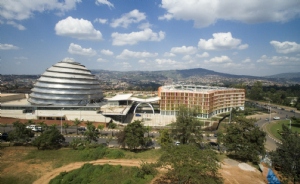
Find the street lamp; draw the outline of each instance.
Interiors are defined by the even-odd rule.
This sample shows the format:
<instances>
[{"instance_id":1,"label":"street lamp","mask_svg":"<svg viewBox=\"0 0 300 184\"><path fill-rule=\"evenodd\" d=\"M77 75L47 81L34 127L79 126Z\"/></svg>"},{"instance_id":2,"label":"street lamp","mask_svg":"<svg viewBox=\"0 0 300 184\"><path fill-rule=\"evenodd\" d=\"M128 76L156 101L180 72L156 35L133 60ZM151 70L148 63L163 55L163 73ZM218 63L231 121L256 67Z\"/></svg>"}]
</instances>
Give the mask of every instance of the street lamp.
<instances>
[{"instance_id":1,"label":"street lamp","mask_svg":"<svg viewBox=\"0 0 300 184\"><path fill-rule=\"evenodd\" d=\"M62 133L62 110L65 108L62 108L60 113L61 115L61 135Z\"/></svg>"},{"instance_id":2,"label":"street lamp","mask_svg":"<svg viewBox=\"0 0 300 184\"><path fill-rule=\"evenodd\" d=\"M270 112L269 117L269 123L271 120L271 105L269 100L269 114Z\"/></svg>"}]
</instances>

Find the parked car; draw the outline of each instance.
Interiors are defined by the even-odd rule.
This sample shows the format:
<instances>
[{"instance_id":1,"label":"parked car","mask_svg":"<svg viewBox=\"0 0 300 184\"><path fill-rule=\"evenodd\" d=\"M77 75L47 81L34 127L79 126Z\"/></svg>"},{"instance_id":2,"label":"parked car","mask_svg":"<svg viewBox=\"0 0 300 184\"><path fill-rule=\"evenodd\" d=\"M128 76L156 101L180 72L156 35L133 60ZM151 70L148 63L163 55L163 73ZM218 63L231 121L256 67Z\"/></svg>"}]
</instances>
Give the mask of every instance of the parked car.
<instances>
[{"instance_id":1,"label":"parked car","mask_svg":"<svg viewBox=\"0 0 300 184\"><path fill-rule=\"evenodd\" d=\"M280 117L273 117L274 120L280 120Z\"/></svg>"},{"instance_id":2,"label":"parked car","mask_svg":"<svg viewBox=\"0 0 300 184\"><path fill-rule=\"evenodd\" d=\"M32 130L34 129L38 126L36 125L29 125L25 127Z\"/></svg>"},{"instance_id":3,"label":"parked car","mask_svg":"<svg viewBox=\"0 0 300 184\"><path fill-rule=\"evenodd\" d=\"M82 126L80 126L79 128L78 126L78 131L86 131L86 127Z\"/></svg>"},{"instance_id":4,"label":"parked car","mask_svg":"<svg viewBox=\"0 0 300 184\"><path fill-rule=\"evenodd\" d=\"M29 129L30 129L35 132L42 132L42 127L35 125L29 125L25 127Z\"/></svg>"},{"instance_id":5,"label":"parked car","mask_svg":"<svg viewBox=\"0 0 300 184\"><path fill-rule=\"evenodd\" d=\"M0 133L0 139L4 141L7 141L8 139L8 133L4 132L5 133Z\"/></svg>"}]
</instances>

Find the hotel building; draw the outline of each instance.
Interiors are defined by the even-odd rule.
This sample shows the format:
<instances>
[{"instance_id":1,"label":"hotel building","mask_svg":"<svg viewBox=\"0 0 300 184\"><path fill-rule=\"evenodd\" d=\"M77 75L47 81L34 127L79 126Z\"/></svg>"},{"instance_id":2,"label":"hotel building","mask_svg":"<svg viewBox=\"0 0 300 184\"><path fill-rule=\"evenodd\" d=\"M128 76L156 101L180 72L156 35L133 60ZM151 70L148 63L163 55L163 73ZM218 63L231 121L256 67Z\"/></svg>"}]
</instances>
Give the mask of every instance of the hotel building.
<instances>
[{"instance_id":1,"label":"hotel building","mask_svg":"<svg viewBox=\"0 0 300 184\"><path fill-rule=\"evenodd\" d=\"M243 89L228 88L222 87L203 86L195 85L172 85L168 86L163 86L159 88L158 92L158 96L161 98L160 103L160 115L175 115L178 110L179 106L183 105L189 108L194 108L198 113L198 118L209 118L215 115L223 113L230 112L232 108L238 108L242 110L244 109L245 97L245 90Z\"/></svg>"}]
</instances>

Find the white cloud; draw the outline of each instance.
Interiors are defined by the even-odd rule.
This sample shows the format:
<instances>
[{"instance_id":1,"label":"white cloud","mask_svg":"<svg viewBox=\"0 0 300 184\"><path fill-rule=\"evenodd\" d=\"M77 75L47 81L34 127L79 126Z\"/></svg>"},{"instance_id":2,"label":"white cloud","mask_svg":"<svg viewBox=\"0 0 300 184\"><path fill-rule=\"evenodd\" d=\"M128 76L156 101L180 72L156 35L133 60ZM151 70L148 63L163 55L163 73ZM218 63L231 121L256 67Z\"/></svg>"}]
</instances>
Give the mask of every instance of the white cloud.
<instances>
[{"instance_id":1,"label":"white cloud","mask_svg":"<svg viewBox=\"0 0 300 184\"><path fill-rule=\"evenodd\" d=\"M7 21L7 24L10 25L11 25L16 28L20 30L26 30L26 28L24 26L13 21Z\"/></svg>"},{"instance_id":2,"label":"white cloud","mask_svg":"<svg viewBox=\"0 0 300 184\"><path fill-rule=\"evenodd\" d=\"M243 50L248 48L249 47L248 44L242 44L244 45L239 45L238 48L239 50Z\"/></svg>"},{"instance_id":3,"label":"white cloud","mask_svg":"<svg viewBox=\"0 0 300 184\"><path fill-rule=\"evenodd\" d=\"M63 61L71 61L75 62L75 59L73 58L67 57L62 60Z\"/></svg>"},{"instance_id":4,"label":"white cloud","mask_svg":"<svg viewBox=\"0 0 300 184\"><path fill-rule=\"evenodd\" d=\"M101 49L101 53L108 56L112 56L114 53L112 51L103 49L102 51Z\"/></svg>"},{"instance_id":5,"label":"white cloud","mask_svg":"<svg viewBox=\"0 0 300 184\"><path fill-rule=\"evenodd\" d=\"M0 17L3 17L4 19L13 20L24 20L33 17L35 12L37 12L41 13L47 11L56 11L61 14L65 12L76 8L76 4L81 2L81 0L41 0L37 1L27 0L1 0L0 3Z\"/></svg>"},{"instance_id":6,"label":"white cloud","mask_svg":"<svg viewBox=\"0 0 300 184\"><path fill-rule=\"evenodd\" d=\"M168 13L166 14L162 15L164 16L159 16L159 18L157 19L162 20L171 20L173 17L173 15Z\"/></svg>"},{"instance_id":7,"label":"white cloud","mask_svg":"<svg viewBox=\"0 0 300 184\"><path fill-rule=\"evenodd\" d=\"M248 47L248 45L247 44L241 45L241 40L239 39L233 38L231 33L229 32L225 33L215 33L213 34L213 38L207 40L201 39L200 39L198 43L198 47L201 49L208 50L223 50L234 49L240 46L239 50L240 49L244 49Z\"/></svg>"},{"instance_id":8,"label":"white cloud","mask_svg":"<svg viewBox=\"0 0 300 184\"><path fill-rule=\"evenodd\" d=\"M1 44L0 42L0 50L14 50L18 49L18 47L11 44Z\"/></svg>"},{"instance_id":9,"label":"white cloud","mask_svg":"<svg viewBox=\"0 0 300 184\"><path fill-rule=\"evenodd\" d=\"M175 64L178 63L174 60L168 59L157 59L155 60L159 65L164 64Z\"/></svg>"},{"instance_id":10,"label":"white cloud","mask_svg":"<svg viewBox=\"0 0 300 184\"><path fill-rule=\"evenodd\" d=\"M93 21L96 22L98 22L102 24L106 24L108 20L106 19L97 18Z\"/></svg>"},{"instance_id":11,"label":"white cloud","mask_svg":"<svg viewBox=\"0 0 300 184\"><path fill-rule=\"evenodd\" d=\"M102 58L98 58L97 61L98 62L106 62L108 61Z\"/></svg>"},{"instance_id":12,"label":"white cloud","mask_svg":"<svg viewBox=\"0 0 300 184\"><path fill-rule=\"evenodd\" d=\"M123 50L121 54L116 57L118 59L136 58L144 58L155 57L159 54L157 53L141 52L136 52L125 49L126 50Z\"/></svg>"},{"instance_id":13,"label":"white cloud","mask_svg":"<svg viewBox=\"0 0 300 184\"><path fill-rule=\"evenodd\" d=\"M205 52L201 53L203 54L197 54L196 57L201 58L209 57L209 53Z\"/></svg>"},{"instance_id":14,"label":"white cloud","mask_svg":"<svg viewBox=\"0 0 300 184\"><path fill-rule=\"evenodd\" d=\"M126 62L122 62L117 64L118 68L120 67L121 69L125 71L126 70L130 69L133 67L129 64L131 63Z\"/></svg>"},{"instance_id":15,"label":"white cloud","mask_svg":"<svg viewBox=\"0 0 300 184\"><path fill-rule=\"evenodd\" d=\"M68 50L69 53L79 55L88 56L92 56L96 55L96 51L91 48L83 48L79 45L72 43L71 43Z\"/></svg>"},{"instance_id":16,"label":"white cloud","mask_svg":"<svg viewBox=\"0 0 300 184\"><path fill-rule=\"evenodd\" d=\"M268 65L272 65L272 66L276 65L280 65L288 67L288 66L292 66L296 65L299 66L300 64L300 58L296 57L280 56L275 56L269 57L265 55L262 55L264 56L260 56L262 57L256 61L259 63L267 63Z\"/></svg>"},{"instance_id":17,"label":"white cloud","mask_svg":"<svg viewBox=\"0 0 300 184\"><path fill-rule=\"evenodd\" d=\"M124 45L134 45L141 41L160 41L165 38L165 33L161 31L158 33L153 32L150 28L137 32L132 32L128 34L123 34L115 32L110 36L113 38L113 45L121 46Z\"/></svg>"},{"instance_id":18,"label":"white cloud","mask_svg":"<svg viewBox=\"0 0 300 184\"><path fill-rule=\"evenodd\" d=\"M115 28L120 26L121 27L127 28L130 24L135 23L137 23L141 21L146 19L146 17L144 13L139 12L139 10L135 9L128 13L122 15L122 17L118 19L114 19L110 25L111 25L111 27Z\"/></svg>"},{"instance_id":19,"label":"white cloud","mask_svg":"<svg viewBox=\"0 0 300 184\"><path fill-rule=\"evenodd\" d=\"M95 29L90 21L87 20L74 18L69 16L65 19L59 21L55 26L55 30L57 35L64 36L68 36L74 38L76 38L82 40L102 40L102 36L101 32Z\"/></svg>"},{"instance_id":20,"label":"white cloud","mask_svg":"<svg viewBox=\"0 0 300 184\"><path fill-rule=\"evenodd\" d=\"M271 41L270 44L275 48L277 53L287 54L295 52L300 52L300 44L295 43L297 42L292 42L284 41L286 42Z\"/></svg>"},{"instance_id":21,"label":"white cloud","mask_svg":"<svg viewBox=\"0 0 300 184\"><path fill-rule=\"evenodd\" d=\"M28 58L24 56L19 56L21 57L14 57L15 60L28 60Z\"/></svg>"},{"instance_id":22,"label":"white cloud","mask_svg":"<svg viewBox=\"0 0 300 184\"><path fill-rule=\"evenodd\" d=\"M176 55L174 53L166 52L164 53L164 57L175 57Z\"/></svg>"},{"instance_id":23,"label":"white cloud","mask_svg":"<svg viewBox=\"0 0 300 184\"><path fill-rule=\"evenodd\" d=\"M147 22L148 23L144 23L138 26L138 28L142 30L152 27L152 25L151 24Z\"/></svg>"},{"instance_id":24,"label":"white cloud","mask_svg":"<svg viewBox=\"0 0 300 184\"><path fill-rule=\"evenodd\" d=\"M107 0L96 0L95 4L98 5L102 5L103 4L109 6L111 8L113 8L115 6Z\"/></svg>"},{"instance_id":25,"label":"white cloud","mask_svg":"<svg viewBox=\"0 0 300 184\"><path fill-rule=\"evenodd\" d=\"M250 63L251 61L251 59L250 58L246 58L246 59L241 62L244 63Z\"/></svg>"},{"instance_id":26,"label":"white cloud","mask_svg":"<svg viewBox=\"0 0 300 184\"><path fill-rule=\"evenodd\" d=\"M192 54L196 53L197 49L196 48L191 46L187 47L185 46L181 46L183 47L175 47L171 48L171 52L170 50L171 53L180 54Z\"/></svg>"},{"instance_id":27,"label":"white cloud","mask_svg":"<svg viewBox=\"0 0 300 184\"><path fill-rule=\"evenodd\" d=\"M222 56L220 57L215 57L210 59L209 62L216 63L225 63L233 61L227 56Z\"/></svg>"},{"instance_id":28,"label":"white cloud","mask_svg":"<svg viewBox=\"0 0 300 184\"><path fill-rule=\"evenodd\" d=\"M142 59L137 62L139 63L143 63L141 64L146 63L146 61Z\"/></svg>"},{"instance_id":29,"label":"white cloud","mask_svg":"<svg viewBox=\"0 0 300 184\"><path fill-rule=\"evenodd\" d=\"M168 12L158 18L161 20L165 19L169 20L172 18L179 20L190 20L194 21L194 27L206 27L211 25L215 23L219 20L223 20L240 21L246 23L276 22L285 22L290 20L296 17L300 14L300 7L299 0L276 0L278 1L270 0L250 0L252 1L242 0L238 1L234 0L223 0L219 1L211 0L201 0L203 1L195 0L182 1L174 0L162 0L161 7L165 9Z\"/></svg>"},{"instance_id":30,"label":"white cloud","mask_svg":"<svg viewBox=\"0 0 300 184\"><path fill-rule=\"evenodd\" d=\"M191 60L193 58L189 55L186 55L182 57L182 60Z\"/></svg>"}]
</instances>

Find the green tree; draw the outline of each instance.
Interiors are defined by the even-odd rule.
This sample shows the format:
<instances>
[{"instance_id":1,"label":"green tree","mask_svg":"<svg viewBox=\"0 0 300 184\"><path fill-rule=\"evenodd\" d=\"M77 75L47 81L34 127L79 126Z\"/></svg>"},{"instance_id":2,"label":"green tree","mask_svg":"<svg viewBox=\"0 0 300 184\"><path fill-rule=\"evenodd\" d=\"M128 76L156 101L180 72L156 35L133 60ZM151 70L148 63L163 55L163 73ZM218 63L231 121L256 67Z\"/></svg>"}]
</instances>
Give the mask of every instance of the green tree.
<instances>
[{"instance_id":1,"label":"green tree","mask_svg":"<svg viewBox=\"0 0 300 184\"><path fill-rule=\"evenodd\" d=\"M260 81L256 81L251 88L249 96L250 99L255 100L262 100L263 98L263 92L262 83Z\"/></svg>"},{"instance_id":2,"label":"green tree","mask_svg":"<svg viewBox=\"0 0 300 184\"><path fill-rule=\"evenodd\" d=\"M73 122L76 127L77 134L78 136L78 125L81 124L82 120L81 122L80 120L76 118L74 122L73 120Z\"/></svg>"},{"instance_id":3,"label":"green tree","mask_svg":"<svg viewBox=\"0 0 300 184\"><path fill-rule=\"evenodd\" d=\"M8 137L10 141L12 141L20 143L26 143L30 141L33 136L34 138L34 134L31 129L26 128L26 125L17 121L13 123L14 130L13 130L9 133L9 137Z\"/></svg>"},{"instance_id":4,"label":"green tree","mask_svg":"<svg viewBox=\"0 0 300 184\"><path fill-rule=\"evenodd\" d=\"M124 129L125 137L125 141L124 141L126 145L127 145L130 150L133 150L140 146L145 146L147 142L147 141L144 136L145 132L146 132L146 128L141 124L141 121L137 120L135 120L135 121L127 125Z\"/></svg>"},{"instance_id":5,"label":"green tree","mask_svg":"<svg viewBox=\"0 0 300 184\"><path fill-rule=\"evenodd\" d=\"M111 121L111 122L108 123L108 128L111 129L115 129L117 126L117 124Z\"/></svg>"},{"instance_id":6,"label":"green tree","mask_svg":"<svg viewBox=\"0 0 300 184\"><path fill-rule=\"evenodd\" d=\"M226 134L222 138L223 145L227 148L227 152L233 155L242 160L249 161L253 161L251 162L257 163L259 160L258 156L261 154L263 155L265 152L264 144L266 139L266 133L261 130L256 126L254 125L255 119L248 119L244 117L239 116L234 118L234 122L226 125L225 130Z\"/></svg>"},{"instance_id":7,"label":"green tree","mask_svg":"<svg viewBox=\"0 0 300 184\"><path fill-rule=\"evenodd\" d=\"M117 140L118 144L124 148L125 146L125 131L120 131L116 133Z\"/></svg>"},{"instance_id":8,"label":"green tree","mask_svg":"<svg viewBox=\"0 0 300 184\"><path fill-rule=\"evenodd\" d=\"M270 153L271 158L273 166L279 168L279 171L282 173L283 177L287 179L288 180L292 180L294 184L295 183L299 183L300 181L300 159L299 161L300 153L300 137L298 133L294 132L282 123L282 140L281 138L282 144L278 144L278 146L276 150Z\"/></svg>"},{"instance_id":9,"label":"green tree","mask_svg":"<svg viewBox=\"0 0 300 184\"><path fill-rule=\"evenodd\" d=\"M0 124L1 127L3 127L3 131L6 132L7 123L3 123L5 124Z\"/></svg>"},{"instance_id":10,"label":"green tree","mask_svg":"<svg viewBox=\"0 0 300 184\"><path fill-rule=\"evenodd\" d=\"M70 125L66 122L64 122L63 125L64 131L65 129L65 134L67 134L67 129L69 126Z\"/></svg>"},{"instance_id":11,"label":"green tree","mask_svg":"<svg viewBox=\"0 0 300 184\"><path fill-rule=\"evenodd\" d=\"M39 125L42 129L41 133L43 133L43 131L45 131L48 127L48 125L43 122L40 122L38 123Z\"/></svg>"},{"instance_id":12,"label":"green tree","mask_svg":"<svg viewBox=\"0 0 300 184\"><path fill-rule=\"evenodd\" d=\"M84 124L86 124L87 128L85 132L84 133L85 139L90 143L92 142L90 141L94 141L97 142L99 137L98 136L96 129L96 127L92 124L93 123L88 121Z\"/></svg>"},{"instance_id":13,"label":"green tree","mask_svg":"<svg viewBox=\"0 0 300 184\"><path fill-rule=\"evenodd\" d=\"M196 109L188 108L184 106L180 106L178 111L176 115L176 121L171 125L172 127L171 136L182 144L195 143L200 143L202 139L202 135L201 130L202 123L197 119L197 113Z\"/></svg>"},{"instance_id":14,"label":"green tree","mask_svg":"<svg viewBox=\"0 0 300 184\"><path fill-rule=\"evenodd\" d=\"M166 147L163 152L157 164L160 165L168 170L164 178L160 180L167 181L171 181L171 183L211 183L209 184L218 183L222 183L222 180L218 172L218 170L220 167L218 160L216 152L209 149L200 150L198 147L192 144L182 145L177 146L171 145Z\"/></svg>"},{"instance_id":15,"label":"green tree","mask_svg":"<svg viewBox=\"0 0 300 184\"><path fill-rule=\"evenodd\" d=\"M173 141L170 135L170 131L167 129L163 129L159 131L158 143L163 147L164 147L172 143Z\"/></svg>"},{"instance_id":16,"label":"green tree","mask_svg":"<svg viewBox=\"0 0 300 184\"><path fill-rule=\"evenodd\" d=\"M99 126L97 127L99 131L99 132L101 136L101 132L104 128L104 125L103 124L99 124L101 125L97 125Z\"/></svg>"},{"instance_id":17,"label":"green tree","mask_svg":"<svg viewBox=\"0 0 300 184\"><path fill-rule=\"evenodd\" d=\"M148 137L149 139L150 135L151 130L152 132L152 127L148 126L147 125L146 129Z\"/></svg>"},{"instance_id":18,"label":"green tree","mask_svg":"<svg viewBox=\"0 0 300 184\"><path fill-rule=\"evenodd\" d=\"M65 141L65 139L63 135L60 132L55 126L50 126L47 130L33 141L33 145L37 147L39 149L43 149L41 150L48 149L57 149L61 147L61 143Z\"/></svg>"}]
</instances>

